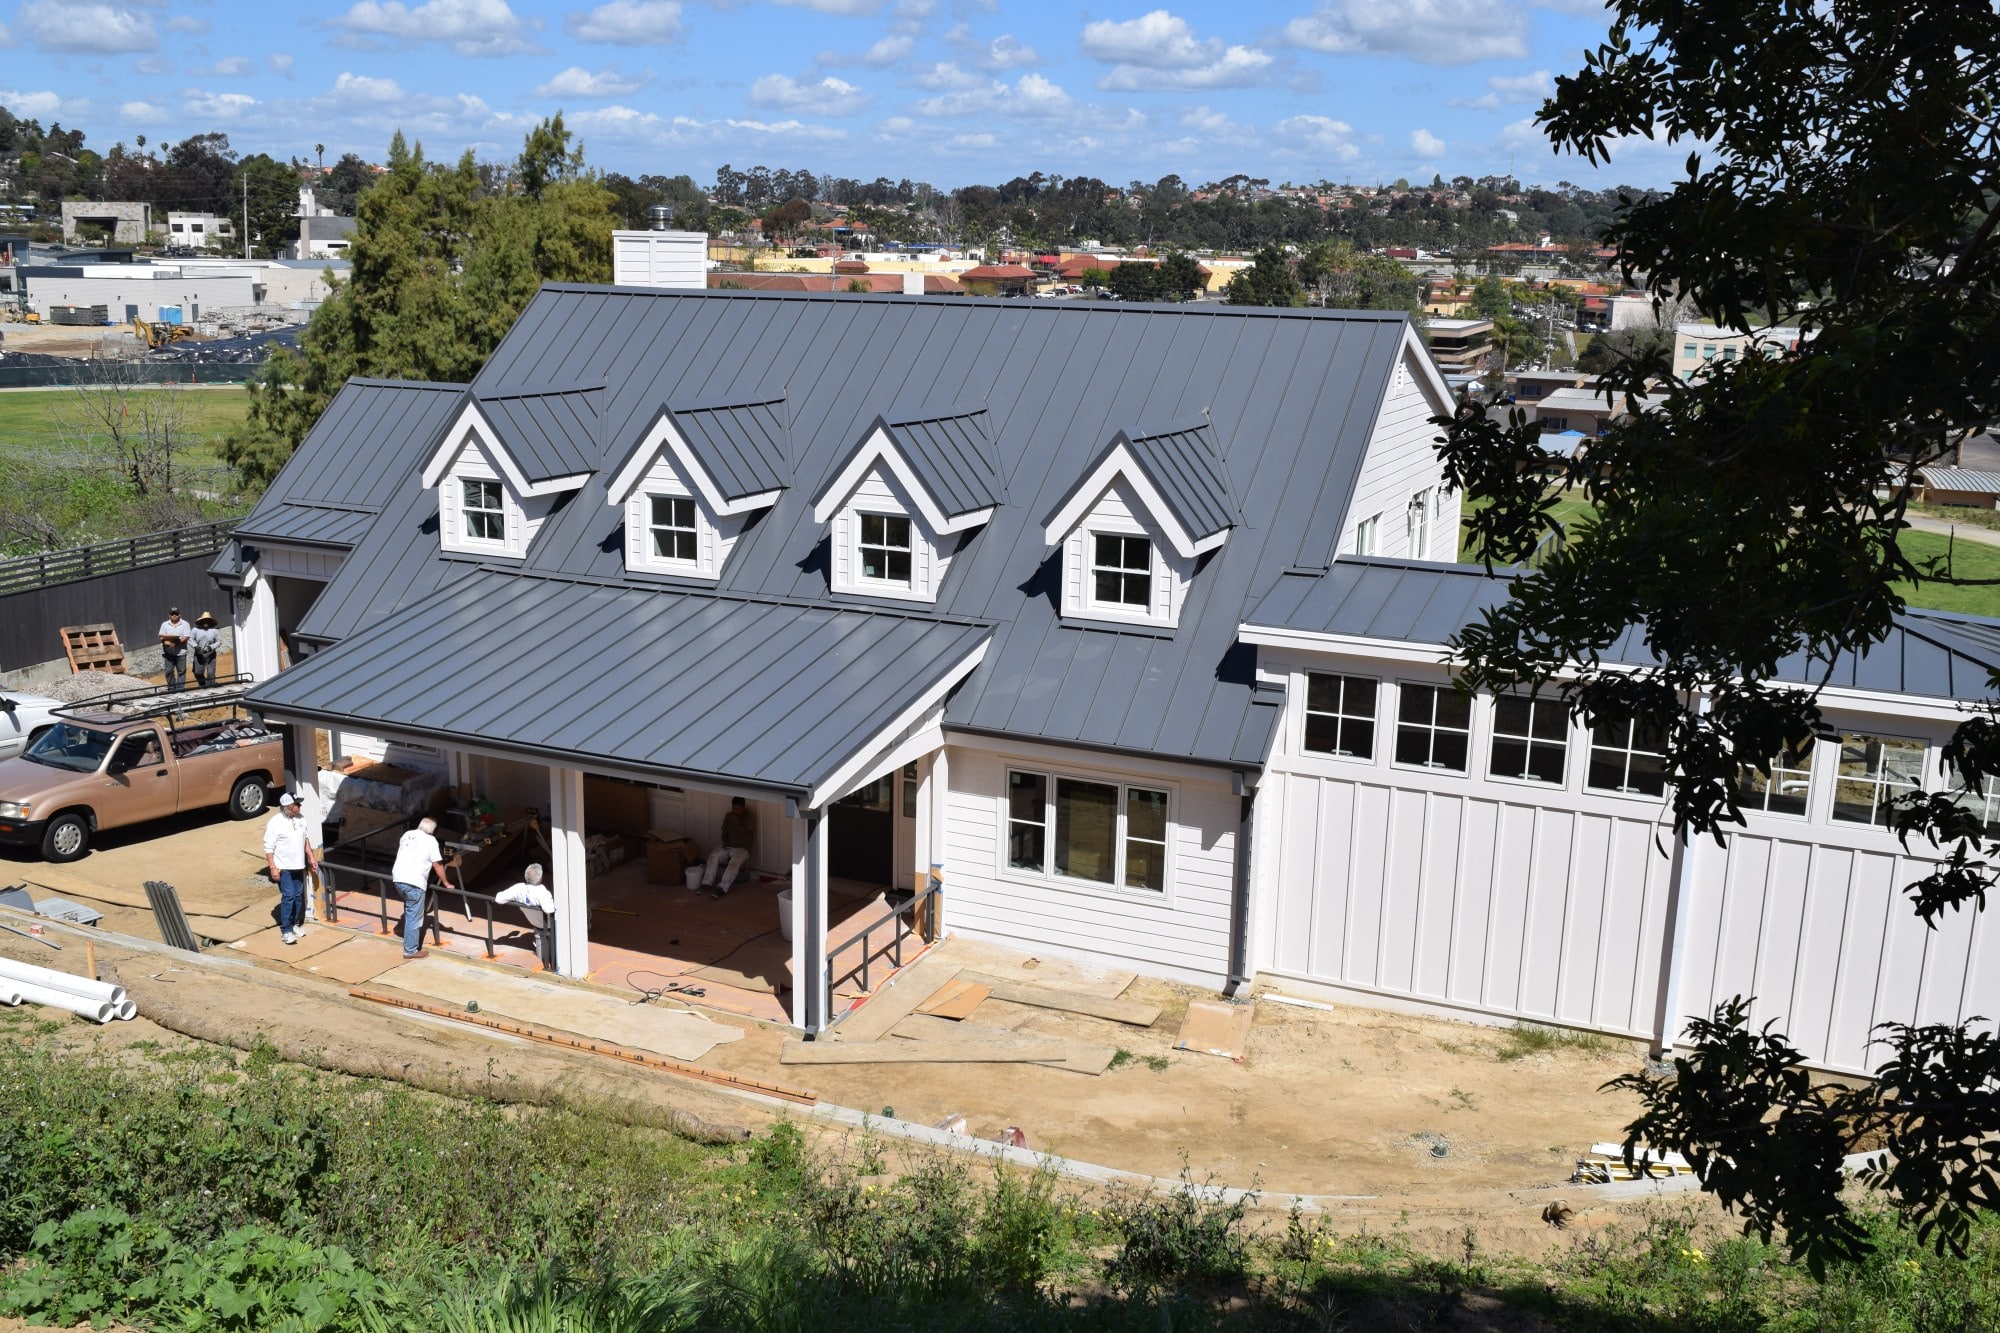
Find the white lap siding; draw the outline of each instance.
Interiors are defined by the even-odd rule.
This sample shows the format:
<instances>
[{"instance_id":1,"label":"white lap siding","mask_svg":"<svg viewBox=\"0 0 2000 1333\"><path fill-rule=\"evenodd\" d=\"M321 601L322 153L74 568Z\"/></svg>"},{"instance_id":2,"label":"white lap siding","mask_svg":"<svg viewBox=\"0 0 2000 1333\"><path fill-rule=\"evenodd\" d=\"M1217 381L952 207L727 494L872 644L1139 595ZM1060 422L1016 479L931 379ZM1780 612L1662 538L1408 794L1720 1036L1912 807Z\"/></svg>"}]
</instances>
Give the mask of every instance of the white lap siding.
<instances>
[{"instance_id":1,"label":"white lap siding","mask_svg":"<svg viewBox=\"0 0 2000 1333\"><path fill-rule=\"evenodd\" d=\"M1239 804L1225 776L1190 768L1169 773L1117 767L1104 756L1081 752L997 752L951 745L945 833L946 918L952 931L1028 949L1109 962L1145 973L1218 987L1226 980L1229 964L1231 908ZM1169 791L1169 845L1165 893L1078 884L1016 872L1006 866L1006 774L1010 768Z\"/></svg>"},{"instance_id":2,"label":"white lap siding","mask_svg":"<svg viewBox=\"0 0 2000 1333\"><path fill-rule=\"evenodd\" d=\"M1357 524L1377 517L1374 556L1451 560L1457 551L1459 507L1458 497L1445 491L1434 441L1442 432L1429 418L1450 410L1450 405L1435 400L1411 365L1407 361L1396 372L1370 441L1344 524L1340 551L1355 552ZM1426 551L1411 551L1408 520L1411 498L1427 491L1431 508Z\"/></svg>"}]
</instances>

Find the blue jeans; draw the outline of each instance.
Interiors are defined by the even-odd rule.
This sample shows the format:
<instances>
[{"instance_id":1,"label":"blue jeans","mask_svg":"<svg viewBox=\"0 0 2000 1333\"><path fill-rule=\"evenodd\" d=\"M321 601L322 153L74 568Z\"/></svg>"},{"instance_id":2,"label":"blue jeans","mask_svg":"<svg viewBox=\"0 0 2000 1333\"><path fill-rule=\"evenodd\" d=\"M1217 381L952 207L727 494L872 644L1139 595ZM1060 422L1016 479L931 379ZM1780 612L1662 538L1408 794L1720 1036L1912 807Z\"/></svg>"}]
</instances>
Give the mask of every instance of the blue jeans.
<instances>
[{"instance_id":1,"label":"blue jeans","mask_svg":"<svg viewBox=\"0 0 2000 1333\"><path fill-rule=\"evenodd\" d=\"M426 890L422 886L397 882L396 887L404 900L403 932L403 951L406 956L414 954L422 948L423 910Z\"/></svg>"},{"instance_id":2,"label":"blue jeans","mask_svg":"<svg viewBox=\"0 0 2000 1333\"><path fill-rule=\"evenodd\" d=\"M306 870L301 869L281 869L279 875L280 902L278 923L281 931L296 931L303 922L306 892Z\"/></svg>"}]
</instances>

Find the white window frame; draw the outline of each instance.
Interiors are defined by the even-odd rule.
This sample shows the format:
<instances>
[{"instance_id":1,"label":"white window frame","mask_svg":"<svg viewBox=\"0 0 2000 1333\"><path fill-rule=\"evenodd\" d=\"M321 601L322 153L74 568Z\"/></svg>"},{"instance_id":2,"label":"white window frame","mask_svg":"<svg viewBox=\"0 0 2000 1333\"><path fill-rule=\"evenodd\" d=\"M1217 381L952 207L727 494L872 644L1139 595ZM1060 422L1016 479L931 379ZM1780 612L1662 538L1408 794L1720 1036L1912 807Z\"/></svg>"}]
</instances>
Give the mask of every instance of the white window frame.
<instances>
[{"instance_id":1,"label":"white window frame","mask_svg":"<svg viewBox=\"0 0 2000 1333\"><path fill-rule=\"evenodd\" d=\"M920 536L915 518L911 515L877 510L856 509L852 514L854 539L852 575L856 587L860 589L888 589L907 594L917 591L918 543ZM885 570L889 564L889 557L900 552L908 562L908 576L902 579L872 576L865 571L865 551L883 551ZM889 524L899 521L904 524L906 543L900 547L888 544ZM883 521L883 541L879 543L868 542L865 535L870 518Z\"/></svg>"},{"instance_id":2,"label":"white window frame","mask_svg":"<svg viewBox=\"0 0 2000 1333\"><path fill-rule=\"evenodd\" d=\"M1153 619L1160 578L1160 561L1157 546L1148 534L1085 529L1085 603L1091 611ZM1098 595L1098 577L1101 572L1120 579L1122 590L1124 580L1136 577L1145 579L1145 600L1139 604L1123 600L1103 600ZM1121 543L1121 555L1128 554L1122 544L1132 542L1142 543L1145 550L1144 569L1127 564L1106 565L1099 562L1099 543L1108 540Z\"/></svg>"},{"instance_id":3,"label":"white window frame","mask_svg":"<svg viewBox=\"0 0 2000 1333\"><path fill-rule=\"evenodd\" d=\"M1302 676L1299 753L1315 758L1373 765L1380 747L1383 732L1380 679L1347 672L1308 670ZM1337 735L1344 740L1350 723L1365 723L1369 729L1369 748L1365 754L1349 749L1321 749L1311 746L1309 739L1313 718L1331 718ZM1315 678L1340 682L1335 711L1313 708L1312 687ZM1347 710L1354 705L1356 693L1366 698L1370 710L1365 716Z\"/></svg>"},{"instance_id":4,"label":"white window frame","mask_svg":"<svg viewBox=\"0 0 2000 1333\"><path fill-rule=\"evenodd\" d=\"M1488 762L1485 776L1494 781L1516 783L1544 790L1571 790L1575 768L1573 753L1574 726L1567 705L1559 699L1516 694L1496 697L1488 700L1489 723L1486 744ZM1563 769L1560 778L1553 782L1533 776L1530 772L1514 773L1495 770L1497 747L1504 741L1524 744L1524 761L1532 761L1537 748L1560 747ZM1528 705L1527 731L1523 732L1503 731L1499 705L1506 699ZM1562 716L1563 730L1560 741L1534 734L1535 721L1546 711L1555 711Z\"/></svg>"},{"instance_id":5,"label":"white window frame","mask_svg":"<svg viewBox=\"0 0 2000 1333\"><path fill-rule=\"evenodd\" d=\"M1426 488L1415 493L1410 500L1406 513L1408 550L1411 557L1418 560L1428 559L1428 549L1432 520L1432 489Z\"/></svg>"},{"instance_id":6,"label":"white window frame","mask_svg":"<svg viewBox=\"0 0 2000 1333\"><path fill-rule=\"evenodd\" d=\"M508 545L509 509L506 484L502 479L456 475L451 479L456 483L458 494L458 533L460 542L468 547L506 550ZM498 536L473 535L471 518L476 514L483 516L491 515L498 517L500 530ZM473 507L470 503L473 487L491 488L493 496L498 502L497 508Z\"/></svg>"},{"instance_id":7,"label":"white window frame","mask_svg":"<svg viewBox=\"0 0 2000 1333\"><path fill-rule=\"evenodd\" d=\"M1354 553L1359 556L1371 556L1376 553L1381 514L1378 513L1357 522L1354 532Z\"/></svg>"},{"instance_id":8,"label":"white window frame","mask_svg":"<svg viewBox=\"0 0 2000 1333\"><path fill-rule=\"evenodd\" d=\"M1828 824L1877 828L1893 832L1883 813L1889 803L1902 794L1923 791L1930 749L1924 738L1856 730L1842 727L1839 737L1827 743L1836 747L1829 777L1825 819ZM1843 776L1841 772L1841 754L1850 738L1889 742L1914 743L1918 748L1914 784L1906 784L1890 780L1883 769L1873 768L1865 775L1858 777ZM1840 790L1842 782L1869 784L1873 789L1870 818L1865 820L1843 817L1838 813Z\"/></svg>"},{"instance_id":9,"label":"white window frame","mask_svg":"<svg viewBox=\"0 0 2000 1333\"><path fill-rule=\"evenodd\" d=\"M1665 773L1664 751L1642 747L1637 732L1638 719L1626 719L1622 723L1598 724L1585 729L1585 753L1582 776L1583 790L1596 794L1656 801L1664 797L1671 776ZM1629 786L1634 758L1642 755L1662 758L1662 791L1648 792ZM1606 787L1593 784L1592 771L1600 753L1618 757L1624 785ZM1623 739L1612 743L1601 742L1598 735L1599 728L1606 725L1616 725L1622 727Z\"/></svg>"},{"instance_id":10,"label":"white window frame","mask_svg":"<svg viewBox=\"0 0 2000 1333\"><path fill-rule=\"evenodd\" d=\"M1476 697L1467 700L1466 727L1440 726L1437 721L1437 698L1454 692L1452 685L1429 681L1397 681L1394 714L1386 724L1389 730L1387 753L1392 766L1414 772L1451 775L1466 777L1471 775L1471 762L1477 752L1479 708L1480 700ZM1422 729L1433 737L1428 748L1433 755L1436 750L1436 737L1440 734L1463 735L1465 743L1465 766L1456 768L1429 762L1418 764L1402 761L1396 757L1401 731L1406 725ZM1404 692L1411 689L1435 691L1427 722L1405 722L1402 711Z\"/></svg>"},{"instance_id":11,"label":"white window frame","mask_svg":"<svg viewBox=\"0 0 2000 1333\"><path fill-rule=\"evenodd\" d=\"M1745 790L1746 775L1756 773L1755 765L1739 765L1736 787L1739 809L1746 814L1752 813L1780 819L1812 821L1814 811L1814 793L1819 765L1817 761L1821 746L1816 739L1807 743L1800 755L1803 767L1783 762L1792 756L1780 754L1769 759L1770 774L1760 804L1752 804L1748 798L1753 794ZM1797 782L1801 777L1805 783L1799 796L1801 808L1796 811L1771 808L1770 802L1773 791L1784 797L1784 782Z\"/></svg>"},{"instance_id":12,"label":"white window frame","mask_svg":"<svg viewBox=\"0 0 2000 1333\"><path fill-rule=\"evenodd\" d=\"M1171 903L1175 882L1173 862L1178 794L1174 784L1162 781L1132 781L1120 776L1086 773L1010 763L1003 766L1003 784L999 807L998 873L1011 878L1151 903ZM1065 875L1056 869L1058 785L1065 781L1115 789L1116 793L1113 878L1108 882ZM1136 791L1164 797L1163 836L1159 839L1136 837L1130 829L1131 794ZM1127 885L1130 845L1135 841L1160 848L1161 885L1157 888ZM1014 816L1012 803L1013 781L1016 774L1037 778L1042 782L1041 824ZM1011 852L1012 830L1017 823L1041 829L1041 865L1039 869L1015 865Z\"/></svg>"},{"instance_id":13,"label":"white window frame","mask_svg":"<svg viewBox=\"0 0 2000 1333\"><path fill-rule=\"evenodd\" d=\"M701 555L704 521L699 501L694 497L647 491L643 496L643 512L645 521L642 548L645 561L648 565L699 571L702 565ZM692 541L694 555L685 557L675 554L662 554L657 547L658 535L667 533L676 534L676 546L679 534L686 534ZM686 505L692 522L686 526L671 522L663 524L657 521L658 507L663 503L671 507Z\"/></svg>"}]
</instances>

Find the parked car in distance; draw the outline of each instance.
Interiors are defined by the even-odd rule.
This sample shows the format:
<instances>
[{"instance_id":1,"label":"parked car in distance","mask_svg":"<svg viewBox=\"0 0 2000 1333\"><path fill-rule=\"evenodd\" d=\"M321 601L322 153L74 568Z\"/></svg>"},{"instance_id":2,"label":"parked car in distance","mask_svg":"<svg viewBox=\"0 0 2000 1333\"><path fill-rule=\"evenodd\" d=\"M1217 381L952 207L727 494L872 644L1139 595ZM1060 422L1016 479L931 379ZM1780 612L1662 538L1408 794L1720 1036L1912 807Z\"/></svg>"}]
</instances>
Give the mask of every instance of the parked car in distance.
<instances>
[{"instance_id":1,"label":"parked car in distance","mask_svg":"<svg viewBox=\"0 0 2000 1333\"><path fill-rule=\"evenodd\" d=\"M51 862L72 862L87 854L96 833L200 808L222 806L235 819L252 818L266 810L271 787L284 772L281 737L257 723L234 717L179 726L157 718L67 708L17 757L0 762L0 844L35 847Z\"/></svg>"},{"instance_id":2,"label":"parked car in distance","mask_svg":"<svg viewBox=\"0 0 2000 1333\"><path fill-rule=\"evenodd\" d=\"M55 710L62 706L58 701L41 695L15 692L0 693L0 761L20 755L40 733L53 723Z\"/></svg>"}]
</instances>

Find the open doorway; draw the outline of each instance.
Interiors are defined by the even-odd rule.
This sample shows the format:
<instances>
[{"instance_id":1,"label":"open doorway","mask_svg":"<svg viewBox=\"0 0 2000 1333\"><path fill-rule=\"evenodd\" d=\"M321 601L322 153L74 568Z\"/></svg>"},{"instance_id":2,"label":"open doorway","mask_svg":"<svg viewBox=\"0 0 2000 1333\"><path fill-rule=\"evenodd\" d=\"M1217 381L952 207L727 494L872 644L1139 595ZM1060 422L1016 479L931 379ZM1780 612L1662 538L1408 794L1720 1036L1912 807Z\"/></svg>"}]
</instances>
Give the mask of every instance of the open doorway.
<instances>
[{"instance_id":1,"label":"open doorway","mask_svg":"<svg viewBox=\"0 0 2000 1333\"><path fill-rule=\"evenodd\" d=\"M892 773L867 784L831 806L827 850L829 877L882 886L893 886L895 854L895 779Z\"/></svg>"}]
</instances>

